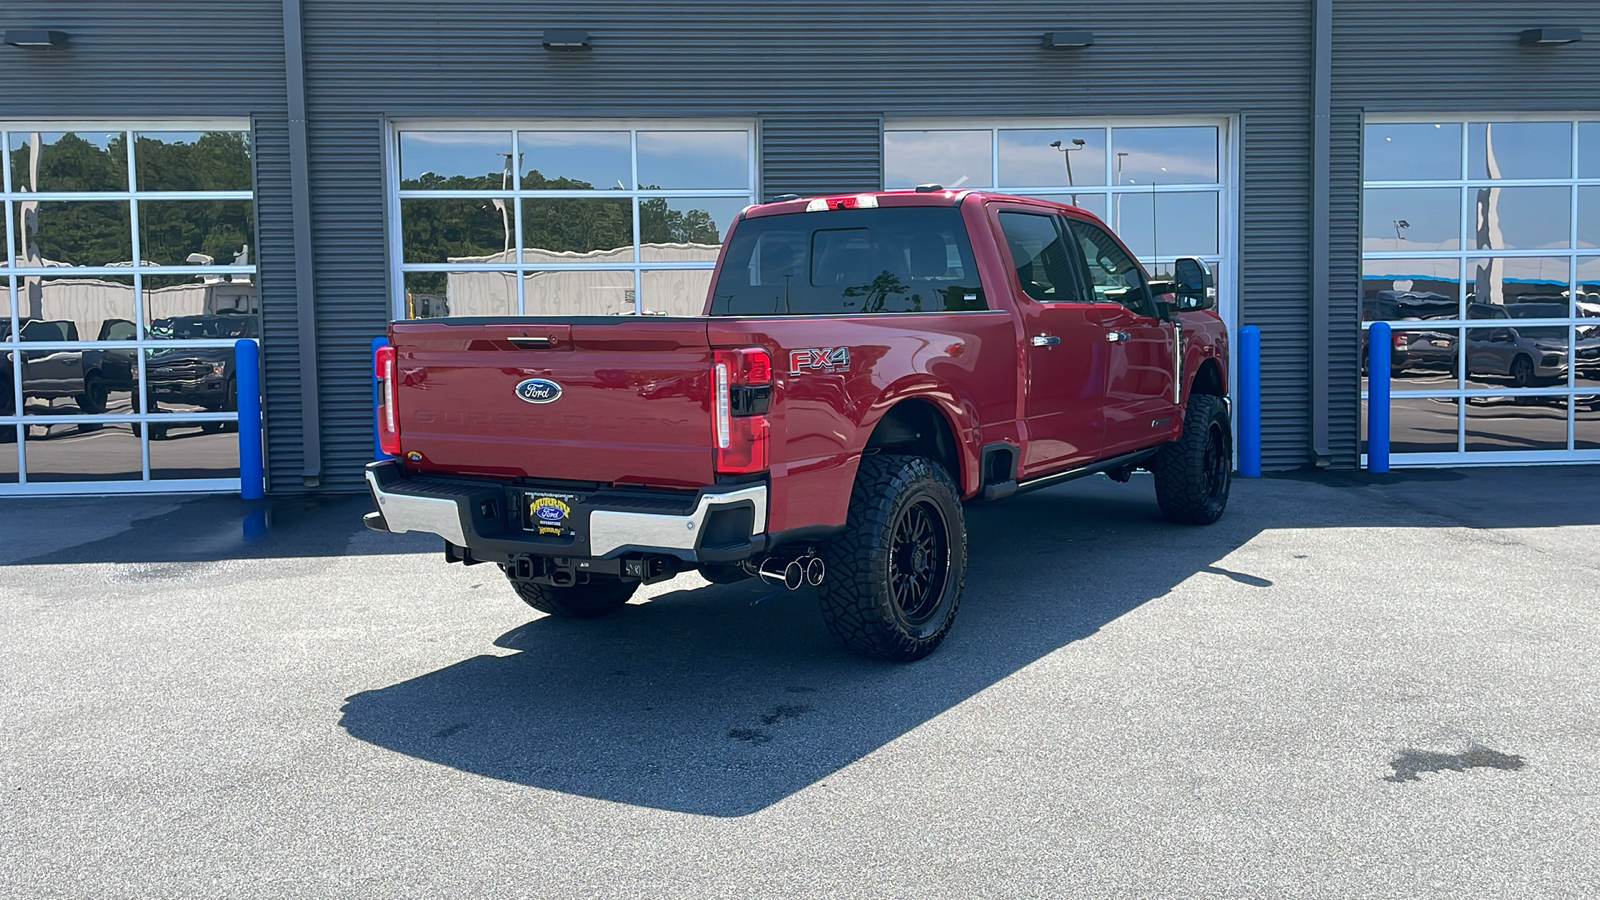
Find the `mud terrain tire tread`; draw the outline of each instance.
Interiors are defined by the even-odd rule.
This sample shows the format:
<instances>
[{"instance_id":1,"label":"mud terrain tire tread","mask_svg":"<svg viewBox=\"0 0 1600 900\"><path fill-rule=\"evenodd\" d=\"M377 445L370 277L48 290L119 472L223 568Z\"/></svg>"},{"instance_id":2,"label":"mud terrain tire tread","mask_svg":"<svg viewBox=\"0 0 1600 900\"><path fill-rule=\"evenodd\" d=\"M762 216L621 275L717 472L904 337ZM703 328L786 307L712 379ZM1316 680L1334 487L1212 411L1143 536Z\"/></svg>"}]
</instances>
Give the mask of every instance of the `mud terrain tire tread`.
<instances>
[{"instance_id":1,"label":"mud terrain tire tread","mask_svg":"<svg viewBox=\"0 0 1600 900\"><path fill-rule=\"evenodd\" d=\"M1231 431L1226 405L1221 397L1207 394L1191 394L1187 400L1183 430L1179 438L1163 446L1154 458L1153 473L1158 503L1164 518L1176 523L1206 525L1217 521L1225 510L1231 482L1232 452ZM1208 489L1206 474L1206 455L1213 423L1220 423L1228 476L1220 492Z\"/></svg>"},{"instance_id":2,"label":"mud terrain tire tread","mask_svg":"<svg viewBox=\"0 0 1600 900\"><path fill-rule=\"evenodd\" d=\"M589 582L569 587L554 587L516 578L508 572L507 577L518 596L530 606L539 611L560 618L587 619L602 617L615 611L627 603L638 587L638 582L625 582L615 577L593 576Z\"/></svg>"}]
</instances>

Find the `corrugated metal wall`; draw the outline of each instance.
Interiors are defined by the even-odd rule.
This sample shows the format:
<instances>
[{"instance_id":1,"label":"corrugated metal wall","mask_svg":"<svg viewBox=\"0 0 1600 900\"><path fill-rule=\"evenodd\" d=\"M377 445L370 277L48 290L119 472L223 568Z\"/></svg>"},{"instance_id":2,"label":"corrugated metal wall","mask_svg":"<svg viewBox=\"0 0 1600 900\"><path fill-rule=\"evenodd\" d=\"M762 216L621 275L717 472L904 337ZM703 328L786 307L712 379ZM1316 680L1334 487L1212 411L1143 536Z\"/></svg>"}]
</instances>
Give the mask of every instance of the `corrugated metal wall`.
<instances>
[{"instance_id":1,"label":"corrugated metal wall","mask_svg":"<svg viewBox=\"0 0 1600 900\"><path fill-rule=\"evenodd\" d=\"M254 120L259 231L257 237L263 319L269 453L274 483L298 489L300 429L297 334L289 210L287 127L280 0L232 0L228 3L170 0L157 4L110 0L80 0L76 2L7 2L0 10L0 28L49 28L70 34L69 49L48 52L0 46L0 119L131 119L167 117L234 117Z\"/></svg>"},{"instance_id":2,"label":"corrugated metal wall","mask_svg":"<svg viewBox=\"0 0 1600 900\"><path fill-rule=\"evenodd\" d=\"M325 486L352 487L368 451L365 345L387 316L380 116L485 119L562 117L733 118L760 122L763 194L876 187L881 167L880 121L897 117L969 119L1027 116L1250 115L1243 136L1245 180L1240 276L1242 320L1264 326L1266 466L1296 468L1307 460L1306 380L1309 45L1309 5L1295 0L1250 0L1201 6L1160 0L1118 3L837 0L753 4L743 0L705 0L690 7L640 0L589 2L316 0L305 9L325 443ZM546 27L582 28L592 33L591 51L545 52L539 38ZM1039 46L1044 31L1092 28L1097 45L1080 51L1045 51Z\"/></svg>"},{"instance_id":3,"label":"corrugated metal wall","mask_svg":"<svg viewBox=\"0 0 1600 900\"><path fill-rule=\"evenodd\" d=\"M1335 447L1340 463L1353 466L1357 451L1355 420L1359 405L1359 347L1361 136L1362 113L1600 113L1600 55L1593 43L1600 40L1600 3L1571 0L1520 0L1515 4L1445 0L1337 0L1334 4L1332 211L1333 270L1330 287L1330 331L1334 344L1331 406ZM1521 47L1517 41L1523 29L1555 26L1582 28L1586 42L1558 47Z\"/></svg>"}]
</instances>

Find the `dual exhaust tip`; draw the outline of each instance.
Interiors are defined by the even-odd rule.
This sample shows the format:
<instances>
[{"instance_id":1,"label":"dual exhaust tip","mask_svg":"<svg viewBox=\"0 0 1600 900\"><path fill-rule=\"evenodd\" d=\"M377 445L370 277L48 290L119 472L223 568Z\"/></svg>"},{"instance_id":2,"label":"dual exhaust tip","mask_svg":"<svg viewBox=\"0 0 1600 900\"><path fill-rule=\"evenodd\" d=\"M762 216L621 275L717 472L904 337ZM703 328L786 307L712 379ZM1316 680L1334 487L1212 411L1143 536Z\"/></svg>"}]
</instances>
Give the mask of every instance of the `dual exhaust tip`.
<instances>
[{"instance_id":1,"label":"dual exhaust tip","mask_svg":"<svg viewBox=\"0 0 1600 900\"><path fill-rule=\"evenodd\" d=\"M784 564L780 559L770 557L762 561L757 568L756 574L765 582L773 584L781 584L789 590L796 590L806 584L817 586L821 584L825 577L825 566L821 558L814 556L803 556Z\"/></svg>"}]
</instances>

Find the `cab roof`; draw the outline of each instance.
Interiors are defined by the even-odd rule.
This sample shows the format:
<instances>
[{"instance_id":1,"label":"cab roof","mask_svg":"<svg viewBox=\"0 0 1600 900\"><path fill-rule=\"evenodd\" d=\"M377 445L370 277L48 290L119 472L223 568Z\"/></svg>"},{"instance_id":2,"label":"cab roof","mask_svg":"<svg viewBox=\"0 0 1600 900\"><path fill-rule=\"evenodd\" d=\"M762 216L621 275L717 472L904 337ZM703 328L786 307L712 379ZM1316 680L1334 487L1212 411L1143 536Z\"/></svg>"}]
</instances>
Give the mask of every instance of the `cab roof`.
<instances>
[{"instance_id":1,"label":"cab roof","mask_svg":"<svg viewBox=\"0 0 1600 900\"><path fill-rule=\"evenodd\" d=\"M944 206L958 206L971 198L979 202L1000 201L1015 202L1057 211L1070 211L1092 219L1096 218L1091 212L1071 205L1034 197L1026 197L991 191L946 188L936 185L926 185L913 189L871 191L801 197L794 195L783 195L771 201L751 206L745 212L746 217L760 217L811 211L866 208L890 208Z\"/></svg>"}]
</instances>

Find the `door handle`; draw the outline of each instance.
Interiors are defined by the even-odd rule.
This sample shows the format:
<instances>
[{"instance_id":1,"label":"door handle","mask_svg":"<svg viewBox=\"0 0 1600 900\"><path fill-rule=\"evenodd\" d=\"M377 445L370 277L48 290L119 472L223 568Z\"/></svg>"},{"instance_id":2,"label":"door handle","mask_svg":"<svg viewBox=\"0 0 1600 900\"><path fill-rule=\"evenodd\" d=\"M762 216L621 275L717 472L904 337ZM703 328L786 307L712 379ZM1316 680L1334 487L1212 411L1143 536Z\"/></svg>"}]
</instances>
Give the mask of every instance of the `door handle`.
<instances>
[{"instance_id":1,"label":"door handle","mask_svg":"<svg viewBox=\"0 0 1600 900\"><path fill-rule=\"evenodd\" d=\"M1130 339L1130 334L1125 331L1111 331L1106 333L1106 340L1109 342L1122 342Z\"/></svg>"},{"instance_id":2,"label":"door handle","mask_svg":"<svg viewBox=\"0 0 1600 900\"><path fill-rule=\"evenodd\" d=\"M1030 338L1031 345L1037 347L1044 347L1058 345L1060 342L1060 337L1053 335L1041 334Z\"/></svg>"}]
</instances>

